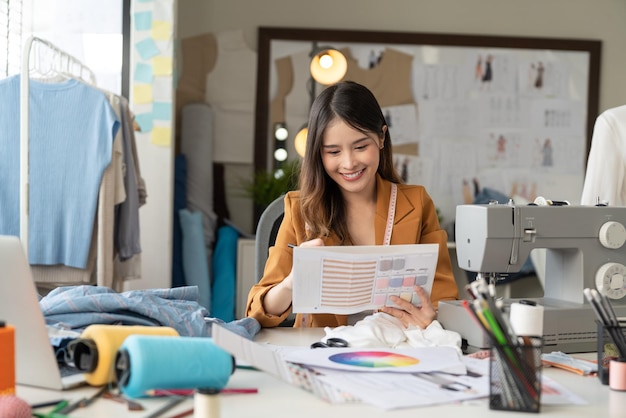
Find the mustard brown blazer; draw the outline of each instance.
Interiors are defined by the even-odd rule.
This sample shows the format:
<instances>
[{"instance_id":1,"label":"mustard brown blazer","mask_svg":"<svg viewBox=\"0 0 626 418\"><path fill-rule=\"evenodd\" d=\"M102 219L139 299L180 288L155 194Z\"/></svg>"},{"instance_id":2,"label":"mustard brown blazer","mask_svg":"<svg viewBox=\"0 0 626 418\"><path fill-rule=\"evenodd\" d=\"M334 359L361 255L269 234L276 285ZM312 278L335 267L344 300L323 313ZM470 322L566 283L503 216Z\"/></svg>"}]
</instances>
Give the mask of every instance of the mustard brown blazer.
<instances>
[{"instance_id":1,"label":"mustard brown blazer","mask_svg":"<svg viewBox=\"0 0 626 418\"><path fill-rule=\"evenodd\" d=\"M431 296L431 300L436 309L439 300L458 300L458 289L453 275L450 257L447 246L447 234L440 227L434 203L423 186L399 184L398 189L394 222L390 245L439 243L439 256ZM262 279L249 292L246 311L246 316L256 318L263 327L276 327L291 314L291 307L280 316L268 314L263 307L263 300L268 291L283 280L291 272L293 251L288 244L298 245L305 241L305 223L301 214L299 191L287 192L284 198L285 213L274 246L270 248ZM375 243L382 246L386 226L391 188L391 183L377 176L377 204L375 222ZM313 314L308 316L308 327L334 327L347 324L347 315ZM336 234L332 233L323 241L326 246L339 245ZM302 317L299 313L296 317L295 326L301 326Z\"/></svg>"}]
</instances>

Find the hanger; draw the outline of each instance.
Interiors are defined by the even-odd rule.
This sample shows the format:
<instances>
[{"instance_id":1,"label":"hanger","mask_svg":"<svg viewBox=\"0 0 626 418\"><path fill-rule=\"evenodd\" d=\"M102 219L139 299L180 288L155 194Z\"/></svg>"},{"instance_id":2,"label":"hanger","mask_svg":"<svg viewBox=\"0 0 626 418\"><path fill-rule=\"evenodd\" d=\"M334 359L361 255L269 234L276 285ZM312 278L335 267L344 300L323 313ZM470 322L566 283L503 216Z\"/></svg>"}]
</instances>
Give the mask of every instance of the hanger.
<instances>
[{"instance_id":1,"label":"hanger","mask_svg":"<svg viewBox=\"0 0 626 418\"><path fill-rule=\"evenodd\" d=\"M34 57L29 66L29 75L46 80L65 79L75 78L92 85L96 85L96 80L95 73L88 67L72 55L62 50L55 45L41 38L31 37L31 44Z\"/></svg>"}]
</instances>

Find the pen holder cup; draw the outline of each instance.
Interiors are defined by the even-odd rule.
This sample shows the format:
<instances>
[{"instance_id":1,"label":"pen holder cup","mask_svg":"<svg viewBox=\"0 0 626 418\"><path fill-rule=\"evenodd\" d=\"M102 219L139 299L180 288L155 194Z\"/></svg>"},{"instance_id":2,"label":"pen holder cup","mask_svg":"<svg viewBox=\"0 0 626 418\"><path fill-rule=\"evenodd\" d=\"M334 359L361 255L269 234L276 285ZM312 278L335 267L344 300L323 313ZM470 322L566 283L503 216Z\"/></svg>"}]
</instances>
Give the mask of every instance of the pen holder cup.
<instances>
[{"instance_id":1,"label":"pen holder cup","mask_svg":"<svg viewBox=\"0 0 626 418\"><path fill-rule=\"evenodd\" d=\"M542 364L541 358L543 343L541 337L536 338L526 338L524 344L506 345L492 345L490 351L490 386L489 409L498 410L540 413L541 382Z\"/></svg>"},{"instance_id":2,"label":"pen holder cup","mask_svg":"<svg viewBox=\"0 0 626 418\"><path fill-rule=\"evenodd\" d=\"M609 368L611 360L617 359L620 357L617 347L610 335L610 331L616 331L621 332L626 336L626 323L620 322L620 326L615 327L611 330L599 321L596 321L597 325L597 357L598 371L597 375L602 384L607 385L609 384Z\"/></svg>"}]
</instances>

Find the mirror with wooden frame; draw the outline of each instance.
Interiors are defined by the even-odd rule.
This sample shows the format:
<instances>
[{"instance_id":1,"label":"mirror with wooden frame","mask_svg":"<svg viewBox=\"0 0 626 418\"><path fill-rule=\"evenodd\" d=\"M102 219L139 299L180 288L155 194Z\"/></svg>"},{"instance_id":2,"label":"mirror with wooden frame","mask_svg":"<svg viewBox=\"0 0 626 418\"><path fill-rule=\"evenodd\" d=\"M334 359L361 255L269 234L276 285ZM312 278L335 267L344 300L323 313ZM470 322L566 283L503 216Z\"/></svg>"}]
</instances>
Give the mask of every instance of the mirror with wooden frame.
<instances>
[{"instance_id":1,"label":"mirror with wooden frame","mask_svg":"<svg viewBox=\"0 0 626 418\"><path fill-rule=\"evenodd\" d=\"M479 188L488 188L529 200L538 195L557 200L579 201L594 121L598 112L601 41L591 40L420 33L260 27L258 37L258 68L255 125L255 171L273 171L277 166L273 155L277 147L285 147L288 160L300 158L293 144L294 136L307 122L311 101L325 86L312 82L309 70L310 53L320 46L329 46L344 52L348 62L348 72L344 78L362 83L374 92L388 120L397 168L405 181L425 185L438 207L444 224L453 222L455 207L475 196ZM280 127L287 129L286 140L277 142L274 131Z\"/></svg>"}]
</instances>

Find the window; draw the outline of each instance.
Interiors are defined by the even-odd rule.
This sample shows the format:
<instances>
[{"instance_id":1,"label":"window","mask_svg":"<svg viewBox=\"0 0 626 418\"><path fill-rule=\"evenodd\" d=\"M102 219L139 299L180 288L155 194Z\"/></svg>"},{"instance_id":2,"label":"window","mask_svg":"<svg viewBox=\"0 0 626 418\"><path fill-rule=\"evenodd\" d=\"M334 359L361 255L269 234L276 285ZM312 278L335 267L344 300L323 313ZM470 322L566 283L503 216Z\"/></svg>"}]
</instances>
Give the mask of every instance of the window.
<instances>
[{"instance_id":1,"label":"window","mask_svg":"<svg viewBox=\"0 0 626 418\"><path fill-rule=\"evenodd\" d=\"M19 73L21 66L23 44L29 36L34 36L47 40L75 57L94 71L98 86L117 94L127 95L128 71L128 58L127 47L128 37L123 34L128 33L130 12L130 0L0 0L0 51L6 51L0 58L0 77Z\"/></svg>"},{"instance_id":2,"label":"window","mask_svg":"<svg viewBox=\"0 0 626 418\"><path fill-rule=\"evenodd\" d=\"M19 72L21 65L22 37L25 27L25 23L29 22L29 15L30 9L29 4L21 0L0 0L0 77L5 77Z\"/></svg>"}]
</instances>

